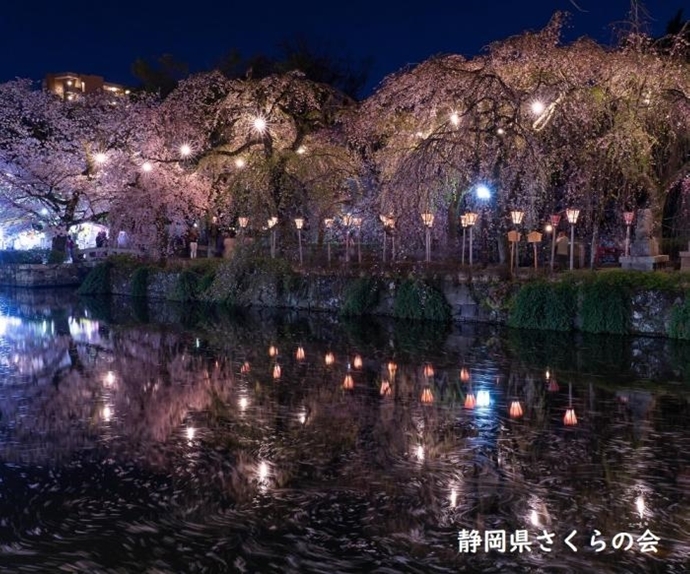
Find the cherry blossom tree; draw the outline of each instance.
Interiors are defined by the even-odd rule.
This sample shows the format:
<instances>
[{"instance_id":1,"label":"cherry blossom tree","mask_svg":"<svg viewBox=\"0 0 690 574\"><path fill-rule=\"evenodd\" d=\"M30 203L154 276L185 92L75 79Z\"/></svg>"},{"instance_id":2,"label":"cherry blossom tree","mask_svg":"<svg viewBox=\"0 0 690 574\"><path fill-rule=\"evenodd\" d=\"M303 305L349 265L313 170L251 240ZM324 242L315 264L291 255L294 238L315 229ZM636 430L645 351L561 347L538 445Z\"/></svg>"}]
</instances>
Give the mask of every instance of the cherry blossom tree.
<instances>
[{"instance_id":1,"label":"cherry blossom tree","mask_svg":"<svg viewBox=\"0 0 690 574\"><path fill-rule=\"evenodd\" d=\"M15 81L0 86L0 161L4 169L0 173L0 200L13 217L67 231L73 226L86 222L108 223L111 227L111 236L123 230L127 233L131 246L145 249L153 255L165 254L170 247L168 237L171 224L194 218L205 209L210 184L203 172L184 162L186 153L169 136L177 131L155 97L142 95L131 98L116 98L104 93L84 96L74 101L64 101L45 91L33 90L30 81Z\"/></svg>"},{"instance_id":2,"label":"cherry blossom tree","mask_svg":"<svg viewBox=\"0 0 690 574\"><path fill-rule=\"evenodd\" d=\"M316 216L335 211L340 204L349 200L360 169L359 159L348 147L341 128L344 117L353 106L353 102L329 86L306 80L298 71L259 79L228 80L219 73L202 74L185 80L161 105L161 114L170 119L169 137L176 135L179 144L186 143L190 151L190 160L198 172L206 174L211 182L208 206L212 213L227 217L248 216L255 226L262 227L270 216L277 216L284 221L297 215Z\"/></svg>"},{"instance_id":3,"label":"cherry blossom tree","mask_svg":"<svg viewBox=\"0 0 690 574\"><path fill-rule=\"evenodd\" d=\"M130 101L123 99L114 100L103 93L71 102L64 102L51 93L33 89L29 80L19 80L0 85L0 162L3 168L0 174L0 201L8 208L31 221L42 222L65 228L87 221L102 221L107 214L113 194L121 189L124 178L121 169L121 160L130 154L136 135L137 126L135 109ZM108 169L107 164L118 165L118 169Z\"/></svg>"},{"instance_id":4,"label":"cherry blossom tree","mask_svg":"<svg viewBox=\"0 0 690 574\"><path fill-rule=\"evenodd\" d=\"M492 44L487 54L469 61L457 56L439 56L389 77L363 107L349 129L352 139L373 161L381 190L381 210L400 214L409 233L421 235L420 211L436 211L439 239L450 229L451 236L460 210L478 208L470 190L479 182L489 184L496 194L490 203L494 227L504 230L509 224L508 211L514 207L527 211L526 224L535 229L547 215L574 204L582 209L589 229L595 229L613 206L621 210L625 205L648 204L659 216L670 188L687 170L689 72L681 57L657 52L652 41L634 33L616 50L607 50L586 38L565 46L559 39L564 16L557 14L545 29L536 33L527 33Z\"/></svg>"}]
</instances>

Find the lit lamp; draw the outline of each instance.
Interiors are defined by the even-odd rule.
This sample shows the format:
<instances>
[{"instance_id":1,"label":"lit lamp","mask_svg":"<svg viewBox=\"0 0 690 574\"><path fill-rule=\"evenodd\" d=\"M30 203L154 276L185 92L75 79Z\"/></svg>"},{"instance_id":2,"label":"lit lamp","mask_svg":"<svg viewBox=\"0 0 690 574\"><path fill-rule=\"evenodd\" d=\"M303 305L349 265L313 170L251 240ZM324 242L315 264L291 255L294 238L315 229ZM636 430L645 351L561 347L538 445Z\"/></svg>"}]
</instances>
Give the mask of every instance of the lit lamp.
<instances>
[{"instance_id":1,"label":"lit lamp","mask_svg":"<svg viewBox=\"0 0 690 574\"><path fill-rule=\"evenodd\" d=\"M511 245L511 269L519 267L518 263L517 244L519 242L520 236L517 227L521 224L524 217L524 212L519 210L512 210L510 214L512 222L516 229L510 241Z\"/></svg>"},{"instance_id":2,"label":"lit lamp","mask_svg":"<svg viewBox=\"0 0 690 574\"><path fill-rule=\"evenodd\" d=\"M328 235L334 224L334 218L324 218L324 225L326 229L326 232ZM327 246L327 258L328 264L330 267L331 259L331 251L330 238L328 237L326 238Z\"/></svg>"},{"instance_id":3,"label":"lit lamp","mask_svg":"<svg viewBox=\"0 0 690 574\"><path fill-rule=\"evenodd\" d=\"M629 257L630 244L630 240L631 226L633 222L635 213L634 211L624 211L623 215L626 227L625 253L625 257Z\"/></svg>"},{"instance_id":4,"label":"lit lamp","mask_svg":"<svg viewBox=\"0 0 690 574\"><path fill-rule=\"evenodd\" d=\"M463 367L462 367L460 371L460 379L462 383L468 383L470 380L470 374L467 368Z\"/></svg>"},{"instance_id":5,"label":"lit lamp","mask_svg":"<svg viewBox=\"0 0 690 574\"><path fill-rule=\"evenodd\" d=\"M569 383L569 405L565 413L563 421L565 426L573 426L577 425L577 418L574 409L572 405L572 383Z\"/></svg>"},{"instance_id":6,"label":"lit lamp","mask_svg":"<svg viewBox=\"0 0 690 574\"><path fill-rule=\"evenodd\" d=\"M427 387L423 389L421 396L421 402L424 404L432 404L434 400L433 394L430 388L431 387Z\"/></svg>"},{"instance_id":7,"label":"lit lamp","mask_svg":"<svg viewBox=\"0 0 690 574\"><path fill-rule=\"evenodd\" d=\"M361 252L361 233L362 217L352 217L352 225L356 228L357 232L357 246L358 262L361 266L362 261Z\"/></svg>"},{"instance_id":8,"label":"lit lamp","mask_svg":"<svg viewBox=\"0 0 690 574\"><path fill-rule=\"evenodd\" d=\"M303 264L302 242L301 241L301 231L304 225L304 218L298 217L294 219L298 234L299 258L300 266L304 265Z\"/></svg>"},{"instance_id":9,"label":"lit lamp","mask_svg":"<svg viewBox=\"0 0 690 574\"><path fill-rule=\"evenodd\" d=\"M349 248L349 244L350 226L352 223L353 218L352 218L351 214L347 213L342 218L342 222L346 229L345 242L345 260L348 264L350 260Z\"/></svg>"},{"instance_id":10,"label":"lit lamp","mask_svg":"<svg viewBox=\"0 0 690 574\"><path fill-rule=\"evenodd\" d=\"M360 370L363 366L363 361L361 355L358 354L354 356L353 363L354 368Z\"/></svg>"},{"instance_id":11,"label":"lit lamp","mask_svg":"<svg viewBox=\"0 0 690 574\"><path fill-rule=\"evenodd\" d=\"M430 261L431 233L431 229L433 225L434 221L434 214L429 212L425 212L420 214L425 228L425 234L426 256L426 262L429 263Z\"/></svg>"},{"instance_id":12,"label":"lit lamp","mask_svg":"<svg viewBox=\"0 0 690 574\"><path fill-rule=\"evenodd\" d=\"M396 219L391 215L379 215L379 219L383 225L383 261L385 264L386 258L386 240L388 234L391 238L391 261L394 261L395 257L395 225Z\"/></svg>"},{"instance_id":13,"label":"lit lamp","mask_svg":"<svg viewBox=\"0 0 690 574\"><path fill-rule=\"evenodd\" d=\"M561 218L561 214L554 214L550 216L550 223L552 227L552 233L553 231L552 240L551 253L550 266L552 273L554 269L554 264L556 244L556 239L557 231Z\"/></svg>"},{"instance_id":14,"label":"lit lamp","mask_svg":"<svg viewBox=\"0 0 690 574\"><path fill-rule=\"evenodd\" d=\"M270 244L271 258L275 258L276 254L276 226L279 219L275 216L271 216L267 221L267 225L271 233L270 240Z\"/></svg>"},{"instance_id":15,"label":"lit lamp","mask_svg":"<svg viewBox=\"0 0 690 574\"><path fill-rule=\"evenodd\" d=\"M428 378L433 378L435 373L433 367L431 363L426 363L423 369L423 373L425 378L430 379Z\"/></svg>"},{"instance_id":16,"label":"lit lamp","mask_svg":"<svg viewBox=\"0 0 690 574\"><path fill-rule=\"evenodd\" d=\"M241 230L242 240L243 243L247 227L249 222L249 218L245 216L242 216L238 218L238 222Z\"/></svg>"},{"instance_id":17,"label":"lit lamp","mask_svg":"<svg viewBox=\"0 0 690 574\"><path fill-rule=\"evenodd\" d=\"M303 361L305 358L305 351L303 347L299 346L296 351L295 356L298 361Z\"/></svg>"},{"instance_id":18,"label":"lit lamp","mask_svg":"<svg viewBox=\"0 0 690 574\"><path fill-rule=\"evenodd\" d=\"M276 346L272 345L269 348L268 352L269 356L273 358L277 356L279 353L278 349Z\"/></svg>"},{"instance_id":19,"label":"lit lamp","mask_svg":"<svg viewBox=\"0 0 690 574\"><path fill-rule=\"evenodd\" d=\"M579 216L580 210L571 208L566 210L566 216L571 226L570 251L570 270L573 270L574 266L574 229L577 222Z\"/></svg>"},{"instance_id":20,"label":"lit lamp","mask_svg":"<svg viewBox=\"0 0 690 574\"><path fill-rule=\"evenodd\" d=\"M467 212L465 215L465 220L467 225L470 229L469 234L469 263L471 267L473 264L473 228L476 223L478 218L478 214L473 212Z\"/></svg>"},{"instance_id":21,"label":"lit lamp","mask_svg":"<svg viewBox=\"0 0 690 574\"><path fill-rule=\"evenodd\" d=\"M324 359L326 366L331 366L334 364L335 360L334 354L330 351L328 352L327 352Z\"/></svg>"},{"instance_id":22,"label":"lit lamp","mask_svg":"<svg viewBox=\"0 0 690 574\"><path fill-rule=\"evenodd\" d=\"M249 362L248 361L244 361L242 365L240 370L241 374L249 374L251 370L251 367Z\"/></svg>"},{"instance_id":23,"label":"lit lamp","mask_svg":"<svg viewBox=\"0 0 690 574\"><path fill-rule=\"evenodd\" d=\"M273 378L274 380L278 380L281 376L281 368L279 364L275 363L273 367L273 373L272 371Z\"/></svg>"},{"instance_id":24,"label":"lit lamp","mask_svg":"<svg viewBox=\"0 0 690 574\"><path fill-rule=\"evenodd\" d=\"M462 229L462 244L461 263L464 267L465 261L465 247L466 233L467 223L465 214L460 216L460 221Z\"/></svg>"}]
</instances>

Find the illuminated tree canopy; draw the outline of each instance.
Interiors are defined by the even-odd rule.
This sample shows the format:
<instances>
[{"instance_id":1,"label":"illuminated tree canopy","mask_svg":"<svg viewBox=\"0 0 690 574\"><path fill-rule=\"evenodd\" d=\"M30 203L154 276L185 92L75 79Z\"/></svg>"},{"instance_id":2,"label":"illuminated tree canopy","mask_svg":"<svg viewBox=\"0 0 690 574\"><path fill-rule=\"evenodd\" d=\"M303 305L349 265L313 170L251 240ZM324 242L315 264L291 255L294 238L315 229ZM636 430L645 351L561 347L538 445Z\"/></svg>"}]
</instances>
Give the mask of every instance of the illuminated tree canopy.
<instances>
[{"instance_id":1,"label":"illuminated tree canopy","mask_svg":"<svg viewBox=\"0 0 690 574\"><path fill-rule=\"evenodd\" d=\"M686 185L690 140L690 72L683 35L670 36L661 43L632 31L616 49L607 49L586 38L566 45L560 40L564 16L558 13L544 29L495 42L482 56L470 59L455 55L438 56L387 77L374 94L358 104L332 87L310 80L297 71L256 78L230 79L216 71L183 79L163 101L149 96L114 102L103 96L65 103L20 81L0 85L0 199L6 207L43 218L47 209L54 222L67 226L86 220L105 220L164 251L169 225L219 216L227 225L243 214L259 229L274 214L283 222L300 214L318 222L348 210L358 212L375 222L377 213L397 215L402 238L419 239L422 211L434 212L436 239L453 240L461 212L485 208L485 225L498 232L508 228L507 211L518 207L526 212L525 224L535 230L550 214L575 204L582 210L584 228L594 232L626 208L651 207L659 220ZM481 203L472 192L481 183L492 189L492 198Z\"/></svg>"}]
</instances>

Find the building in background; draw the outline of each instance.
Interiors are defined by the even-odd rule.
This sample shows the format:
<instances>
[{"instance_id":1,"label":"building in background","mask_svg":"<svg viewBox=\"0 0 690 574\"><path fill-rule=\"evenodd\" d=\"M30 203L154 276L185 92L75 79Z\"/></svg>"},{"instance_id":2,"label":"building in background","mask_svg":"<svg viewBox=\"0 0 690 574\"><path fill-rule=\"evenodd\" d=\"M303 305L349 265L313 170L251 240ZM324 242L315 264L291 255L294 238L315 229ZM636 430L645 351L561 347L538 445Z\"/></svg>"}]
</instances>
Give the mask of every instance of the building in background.
<instances>
[{"instance_id":1,"label":"building in background","mask_svg":"<svg viewBox=\"0 0 690 574\"><path fill-rule=\"evenodd\" d=\"M103 77L95 75L78 74L70 72L63 73L47 74L43 82L43 88L59 96L65 100L72 100L78 98L80 95L103 91L117 95L126 95L130 93L130 90L121 85L105 81Z\"/></svg>"}]
</instances>

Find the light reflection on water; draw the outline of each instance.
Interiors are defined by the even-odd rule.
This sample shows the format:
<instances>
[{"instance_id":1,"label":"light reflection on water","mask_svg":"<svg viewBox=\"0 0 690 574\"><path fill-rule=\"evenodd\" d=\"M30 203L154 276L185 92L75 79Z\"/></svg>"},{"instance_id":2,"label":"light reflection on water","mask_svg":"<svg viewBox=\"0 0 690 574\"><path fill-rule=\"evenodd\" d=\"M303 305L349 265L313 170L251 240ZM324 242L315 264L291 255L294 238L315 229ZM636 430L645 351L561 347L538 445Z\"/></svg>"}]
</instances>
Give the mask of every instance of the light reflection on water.
<instances>
[{"instance_id":1,"label":"light reflection on water","mask_svg":"<svg viewBox=\"0 0 690 574\"><path fill-rule=\"evenodd\" d=\"M510 571L686 572L690 533L690 441L688 392L677 350L658 340L650 364L643 364L635 348L651 349L649 340L562 338L465 326L446 332L436 326L340 323L332 317L213 317L181 329L171 305L158 310L165 324L137 323L127 301L86 312L85 303L71 299L50 304L6 298L0 305L0 572L71 571L110 572L404 572ZM533 542L532 552L487 553L482 545L474 555L458 554L458 531L527 530ZM612 536L622 531L639 536L647 529L661 538L657 555L612 549ZM550 551L540 549L535 537L547 531L556 534ZM607 549L597 554L589 540L596 529L602 533ZM661 373L657 381L641 380L640 371ZM563 543L574 529L577 553ZM565 418L569 408L577 415L576 425Z\"/></svg>"}]
</instances>

